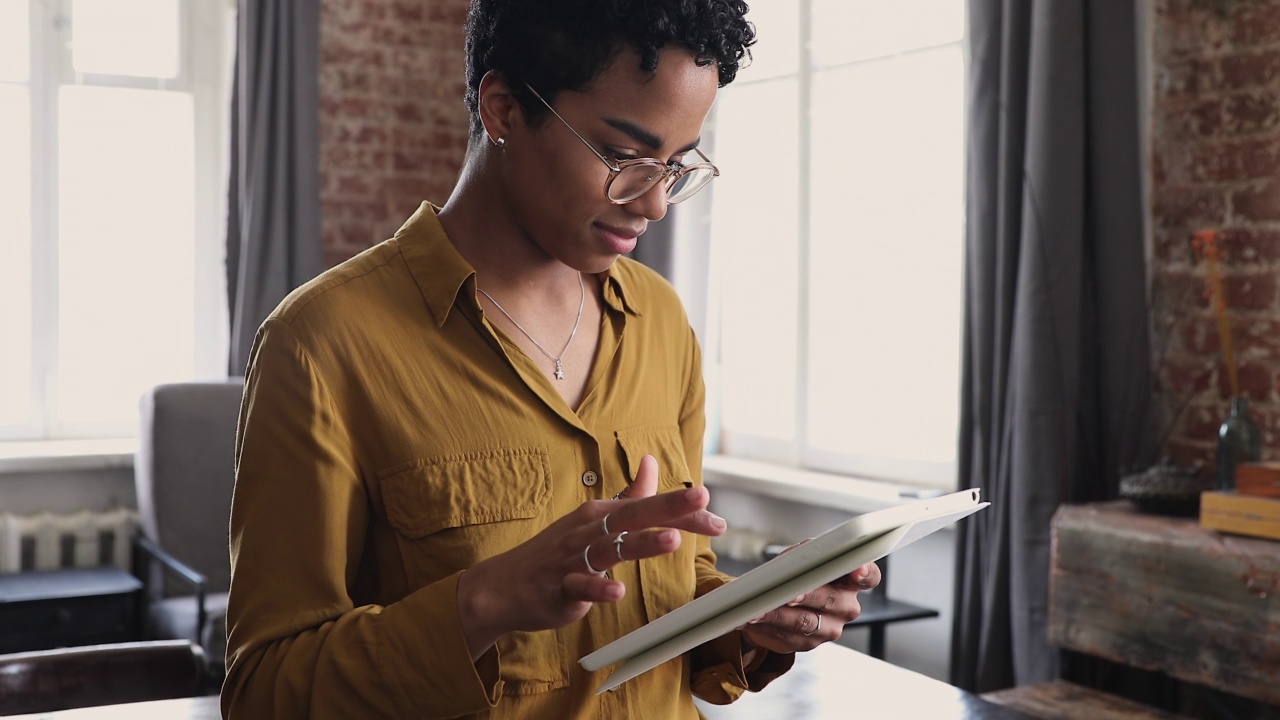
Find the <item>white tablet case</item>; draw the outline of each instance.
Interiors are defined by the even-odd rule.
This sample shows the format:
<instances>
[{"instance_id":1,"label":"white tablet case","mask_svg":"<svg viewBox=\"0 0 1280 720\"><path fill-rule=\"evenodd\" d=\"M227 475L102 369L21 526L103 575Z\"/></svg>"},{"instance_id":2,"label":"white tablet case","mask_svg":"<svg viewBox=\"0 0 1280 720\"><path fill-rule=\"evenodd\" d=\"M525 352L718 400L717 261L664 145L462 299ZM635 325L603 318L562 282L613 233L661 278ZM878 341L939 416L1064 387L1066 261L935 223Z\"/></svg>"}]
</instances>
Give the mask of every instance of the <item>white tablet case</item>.
<instances>
[{"instance_id":1,"label":"white tablet case","mask_svg":"<svg viewBox=\"0 0 1280 720\"><path fill-rule=\"evenodd\" d=\"M592 671L622 662L596 691L605 692L642 673L701 644L721 636L819 586L824 585L989 505L979 501L980 490L972 489L933 498L917 500L854 517L806 543L763 564L727 584L675 610L580 659L581 666Z\"/></svg>"}]
</instances>

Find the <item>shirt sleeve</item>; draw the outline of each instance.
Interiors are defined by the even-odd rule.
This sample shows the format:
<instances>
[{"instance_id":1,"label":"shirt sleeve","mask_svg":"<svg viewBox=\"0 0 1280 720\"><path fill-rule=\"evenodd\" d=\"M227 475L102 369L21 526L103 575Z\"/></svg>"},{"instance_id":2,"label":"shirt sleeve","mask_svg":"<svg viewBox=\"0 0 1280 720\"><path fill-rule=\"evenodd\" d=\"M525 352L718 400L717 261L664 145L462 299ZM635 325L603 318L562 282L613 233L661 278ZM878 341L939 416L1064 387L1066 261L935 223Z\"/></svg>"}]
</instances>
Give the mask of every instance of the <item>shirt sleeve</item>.
<instances>
[{"instance_id":1,"label":"shirt sleeve","mask_svg":"<svg viewBox=\"0 0 1280 720\"><path fill-rule=\"evenodd\" d=\"M393 604L355 606L348 590L361 560L370 509L343 416L305 347L281 319L269 319L258 332L251 356L237 434L236 477L230 528L232 579L228 608L227 674L220 702L226 718L443 718L484 711L494 706L502 691L496 647L472 663L458 618L456 592L459 573L422 588Z\"/></svg>"},{"instance_id":2,"label":"shirt sleeve","mask_svg":"<svg viewBox=\"0 0 1280 720\"><path fill-rule=\"evenodd\" d=\"M713 704L730 704L748 690L759 691L794 665L794 654L775 654L760 647L748 666L743 661L741 632L734 631L692 650L692 669L691 686L695 695ZM702 453L705 428L705 385L703 380L701 354L691 328L688 339L691 347L686 398L682 409L680 425L687 463L694 477L702 483ZM716 558L708 537L699 535L696 539L697 551L695 561L696 597L700 597L730 581L732 577L716 570Z\"/></svg>"}]
</instances>

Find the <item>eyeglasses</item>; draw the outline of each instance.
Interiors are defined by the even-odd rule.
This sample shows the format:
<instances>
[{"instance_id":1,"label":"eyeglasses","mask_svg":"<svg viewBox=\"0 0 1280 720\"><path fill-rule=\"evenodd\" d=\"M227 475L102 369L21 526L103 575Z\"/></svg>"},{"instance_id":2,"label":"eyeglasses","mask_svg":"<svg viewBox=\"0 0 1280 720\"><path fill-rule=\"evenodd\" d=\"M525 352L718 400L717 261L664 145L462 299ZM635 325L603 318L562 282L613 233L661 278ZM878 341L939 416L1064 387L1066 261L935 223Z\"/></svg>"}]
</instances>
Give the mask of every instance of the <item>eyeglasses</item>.
<instances>
[{"instance_id":1,"label":"eyeglasses","mask_svg":"<svg viewBox=\"0 0 1280 720\"><path fill-rule=\"evenodd\" d=\"M585 145L606 165L610 172L605 184L605 193L611 203L622 205L638 199L659 183L664 183L668 204L675 204L687 199L699 191L719 175L719 171L699 149L693 149L703 161L687 165L677 161L665 162L655 158L637 158L614 162L601 153L569 124L557 111L530 86L525 83L530 92Z\"/></svg>"}]
</instances>

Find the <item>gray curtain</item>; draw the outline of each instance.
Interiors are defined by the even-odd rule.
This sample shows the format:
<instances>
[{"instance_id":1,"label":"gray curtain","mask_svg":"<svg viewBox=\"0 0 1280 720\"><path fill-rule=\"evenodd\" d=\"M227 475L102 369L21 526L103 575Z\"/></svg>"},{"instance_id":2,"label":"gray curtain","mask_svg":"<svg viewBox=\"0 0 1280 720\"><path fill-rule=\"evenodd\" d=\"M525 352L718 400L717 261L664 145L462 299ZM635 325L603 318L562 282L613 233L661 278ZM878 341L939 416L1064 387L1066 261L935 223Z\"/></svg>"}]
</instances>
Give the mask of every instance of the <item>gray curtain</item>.
<instances>
[{"instance_id":1,"label":"gray curtain","mask_svg":"<svg viewBox=\"0 0 1280 720\"><path fill-rule=\"evenodd\" d=\"M1057 677L1059 654L1047 643L1046 618L1051 517L1060 503L1115 498L1120 471L1150 462L1148 411L1151 397L1146 301L1135 4L1121 1L1029 2L1022 0L969 0L969 74L965 337L959 458L960 487L980 486L994 505L961 525L951 664L952 683L978 692Z\"/></svg>"},{"instance_id":2,"label":"gray curtain","mask_svg":"<svg viewBox=\"0 0 1280 720\"><path fill-rule=\"evenodd\" d=\"M228 375L243 375L256 328L287 293L322 270L318 168L318 129L319 3L314 0L241 0L239 6L231 126L231 152L227 233L227 282L231 332Z\"/></svg>"}]
</instances>

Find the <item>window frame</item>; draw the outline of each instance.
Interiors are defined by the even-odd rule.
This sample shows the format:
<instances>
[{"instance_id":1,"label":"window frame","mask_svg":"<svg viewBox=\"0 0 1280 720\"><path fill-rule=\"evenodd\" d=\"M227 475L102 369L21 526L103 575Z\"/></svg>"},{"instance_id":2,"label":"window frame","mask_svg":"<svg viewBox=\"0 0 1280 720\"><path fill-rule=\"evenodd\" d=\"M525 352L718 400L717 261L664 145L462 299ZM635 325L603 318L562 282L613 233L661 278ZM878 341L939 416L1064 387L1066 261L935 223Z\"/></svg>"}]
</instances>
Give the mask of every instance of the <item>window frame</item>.
<instances>
[{"instance_id":1,"label":"window frame","mask_svg":"<svg viewBox=\"0 0 1280 720\"><path fill-rule=\"evenodd\" d=\"M767 468L784 468L816 477L833 476L892 486L901 497L925 496L954 489L958 482L958 454L949 462L883 457L837 452L816 447L809 443L809 404L810 293L806 291L811 263L811 249L813 120L808 119L813 107L813 88L818 77L825 72L881 61L895 55L880 55L825 65L818 63L812 49L814 0L798 1L798 56L793 71L769 74L747 82L762 84L792 77L798 85L797 107L800 113L797 161L799 165L797 231L798 287L796 323L795 434L790 440L723 428L720 385L721 321L720 286L713 249L709 260L697 255L711 279L704 289L708 351L705 355L705 371L709 379L707 455L725 458L726 462L712 462L718 474L737 474L752 464L760 465L754 479L773 482L778 473ZM969 36L965 31L958 41L916 47L895 54L904 55L958 45L962 57L967 63ZM686 296L698 297L697 291L688 283L676 286ZM963 361L963 338L955 356L957 366ZM713 111L711 136L714 142L715 119ZM957 399L962 394L959 382L955 389ZM957 322L962 329L963 318L958 314ZM852 492L867 494L866 487ZM710 238L709 228L702 235Z\"/></svg>"},{"instance_id":2,"label":"window frame","mask_svg":"<svg viewBox=\"0 0 1280 720\"><path fill-rule=\"evenodd\" d=\"M59 311L59 161L57 135L59 124L59 91L65 85L187 92L192 96L194 124L194 298L195 376L225 376L229 333L225 292L225 236L231 66L234 54L235 0L178 0L179 62L177 75L170 79L75 72L71 46L71 0L26 0L29 10L29 72L26 82L30 105L31 157L30 167L31 337L30 418L26 424L0 425L0 441L32 441L135 436L137 423L83 424L60 422L51 415L58 393Z\"/></svg>"}]
</instances>

